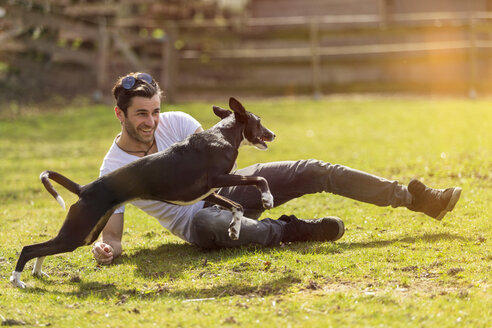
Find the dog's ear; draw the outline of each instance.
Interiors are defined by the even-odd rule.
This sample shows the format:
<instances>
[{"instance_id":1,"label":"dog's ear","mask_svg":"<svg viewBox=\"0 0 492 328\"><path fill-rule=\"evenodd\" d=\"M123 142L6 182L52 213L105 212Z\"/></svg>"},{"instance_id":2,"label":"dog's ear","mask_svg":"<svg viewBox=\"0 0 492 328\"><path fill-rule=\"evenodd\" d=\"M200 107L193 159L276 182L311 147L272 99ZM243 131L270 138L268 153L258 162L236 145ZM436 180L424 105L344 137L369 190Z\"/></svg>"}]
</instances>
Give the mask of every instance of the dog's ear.
<instances>
[{"instance_id":1,"label":"dog's ear","mask_svg":"<svg viewBox=\"0 0 492 328\"><path fill-rule=\"evenodd\" d=\"M213 110L216 115L220 118L223 119L227 117L232 114L232 112L228 110L217 106L213 106Z\"/></svg>"},{"instance_id":2,"label":"dog's ear","mask_svg":"<svg viewBox=\"0 0 492 328\"><path fill-rule=\"evenodd\" d=\"M230 107L234 112L237 119L242 122L246 122L247 120L247 113L245 109L239 101L232 97L229 100L229 105Z\"/></svg>"}]
</instances>

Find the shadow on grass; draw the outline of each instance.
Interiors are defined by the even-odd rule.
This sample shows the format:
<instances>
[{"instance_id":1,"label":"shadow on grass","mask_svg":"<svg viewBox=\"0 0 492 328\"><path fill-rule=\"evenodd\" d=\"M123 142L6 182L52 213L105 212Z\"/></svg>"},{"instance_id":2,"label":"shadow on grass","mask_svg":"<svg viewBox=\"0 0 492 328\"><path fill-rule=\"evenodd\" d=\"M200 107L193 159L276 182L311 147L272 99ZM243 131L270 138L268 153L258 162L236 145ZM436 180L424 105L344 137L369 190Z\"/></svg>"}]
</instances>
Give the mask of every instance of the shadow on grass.
<instances>
[{"instance_id":1,"label":"shadow on grass","mask_svg":"<svg viewBox=\"0 0 492 328\"><path fill-rule=\"evenodd\" d=\"M43 283L47 288L40 287L30 288L22 291L38 294L49 294L72 297L83 299L93 297L103 299L109 299L125 295L129 297L145 298L168 297L188 299L199 298L217 298L238 295L244 295L253 294L261 296L280 294L291 285L302 282L293 272L284 272L280 273L272 273L272 278L260 283L253 281L227 282L215 282L213 286L197 287L192 284L188 287L177 289L164 287L165 283L152 282L148 284L154 287L143 287L139 285L132 289L118 287L118 284L84 280L76 282L71 282L69 276L63 277L67 281L63 284L74 286L74 291L55 291L52 287L60 282L48 279L43 279ZM265 254L276 251L277 248L267 248L254 246L214 250L204 250L188 244L180 243L168 243L155 248L145 248L127 252L115 261L114 266L129 264L136 264L136 269L131 274L153 281L160 278L181 279L183 275L193 270L207 270L206 262L211 263L220 263L231 259L258 253Z\"/></svg>"},{"instance_id":2,"label":"shadow on grass","mask_svg":"<svg viewBox=\"0 0 492 328\"><path fill-rule=\"evenodd\" d=\"M195 264L204 260L203 252L191 245L180 243L166 243L154 248L144 248L127 252L115 261L115 265L128 263L132 263L137 266L136 275L149 278L157 278L167 276L174 278L181 276L182 272L188 269Z\"/></svg>"},{"instance_id":3,"label":"shadow on grass","mask_svg":"<svg viewBox=\"0 0 492 328\"><path fill-rule=\"evenodd\" d=\"M49 290L39 287L25 289L21 291L31 294L37 294L44 295L48 294L66 297L76 297L79 299L96 298L103 299L115 299L117 305L124 302L127 298L132 297L140 299L154 299L160 297L167 297L181 299L184 301L191 299L212 298L220 298L241 295L253 295L262 297L270 295L279 295L283 293L292 285L299 284L301 279L292 274L285 274L280 276L276 273L270 280L257 284L253 281L245 281L231 283L215 284L212 286L198 288L193 286L180 289L169 288L164 285L153 283L151 287L142 288L122 288L113 283L86 282L72 283L78 289L70 292Z\"/></svg>"},{"instance_id":4,"label":"shadow on grass","mask_svg":"<svg viewBox=\"0 0 492 328\"><path fill-rule=\"evenodd\" d=\"M116 265L126 263L134 263L137 267L135 274L138 276L148 278L158 278L162 277L179 278L185 270L186 271L203 267L206 261L211 262L218 263L243 256L250 256L254 253L266 254L277 251L278 247L264 247L255 245L232 248L212 250L205 250L189 244L177 243L167 243L151 249L147 248L141 249L131 253L124 254L117 260Z\"/></svg>"},{"instance_id":5,"label":"shadow on grass","mask_svg":"<svg viewBox=\"0 0 492 328\"><path fill-rule=\"evenodd\" d=\"M253 246L206 251L188 244L178 243L164 244L154 249L139 249L132 253L125 254L116 261L115 265L120 265L126 263L136 264L135 275L152 280L167 277L172 279L179 278L186 272L205 270L206 262L221 263L233 258L247 257L246 262L253 254L260 256L279 252L304 254L308 253L335 254L354 249L387 247L399 243L412 244L416 242L436 243L442 241L469 241L470 239L457 235L446 233L438 233L366 242L348 242L326 243L316 242L296 243L280 247L263 247ZM50 291L39 287L26 289L26 292L42 294L49 293L57 295L74 296L81 298L94 297L104 299L114 298L123 295L132 296L140 298L150 298L162 296L188 299L193 298L217 298L236 295L245 295L252 294L263 296L280 294L290 286L302 282L291 270L282 272L272 272L272 279L259 284L254 281L228 282L205 287L196 287L192 286L181 289L168 288L158 284L151 288L145 290L120 288L116 285L111 283L88 282L82 281L76 283L70 282L79 290L68 292L62 292ZM47 280L46 284L53 285Z\"/></svg>"},{"instance_id":6,"label":"shadow on grass","mask_svg":"<svg viewBox=\"0 0 492 328\"><path fill-rule=\"evenodd\" d=\"M262 297L272 295L278 295L284 293L291 285L300 284L301 279L291 274L286 274L279 277L277 273L272 274L272 279L257 285L254 281L243 281L240 283L229 283L221 285L215 285L211 287L202 288L198 289L194 288L187 288L175 291L171 291L171 295L186 298L192 298L196 297L205 298L213 297L215 298L240 295L253 295Z\"/></svg>"},{"instance_id":7,"label":"shadow on grass","mask_svg":"<svg viewBox=\"0 0 492 328\"><path fill-rule=\"evenodd\" d=\"M425 234L421 236L415 236L400 238L396 238L388 240L384 240L365 242L354 242L356 243L344 242L338 243L342 248L346 249L369 248L373 248L384 247L392 245L396 243L401 243L412 244L420 241L424 242L433 243L443 241L457 241L455 240L464 241L470 241L471 239L458 235L447 233L437 233L435 234Z\"/></svg>"},{"instance_id":8,"label":"shadow on grass","mask_svg":"<svg viewBox=\"0 0 492 328\"><path fill-rule=\"evenodd\" d=\"M407 236L384 240L364 242L344 242L328 243L316 242L294 243L280 247L245 246L241 247L213 250L204 250L188 244L178 243L165 244L153 249L144 248L120 257L116 263L132 263L136 265L135 275L146 278L155 279L164 277L175 278L180 278L184 272L194 269L200 270L204 265L205 261L218 263L227 261L232 258L249 257L253 254L266 255L281 252L293 252L301 254L311 253L328 254L338 254L348 250L366 248L376 248L387 247L396 244L413 244L417 242L434 243L445 241L470 241L470 239L458 235L447 233L438 233L434 234L425 234L421 236Z\"/></svg>"}]
</instances>

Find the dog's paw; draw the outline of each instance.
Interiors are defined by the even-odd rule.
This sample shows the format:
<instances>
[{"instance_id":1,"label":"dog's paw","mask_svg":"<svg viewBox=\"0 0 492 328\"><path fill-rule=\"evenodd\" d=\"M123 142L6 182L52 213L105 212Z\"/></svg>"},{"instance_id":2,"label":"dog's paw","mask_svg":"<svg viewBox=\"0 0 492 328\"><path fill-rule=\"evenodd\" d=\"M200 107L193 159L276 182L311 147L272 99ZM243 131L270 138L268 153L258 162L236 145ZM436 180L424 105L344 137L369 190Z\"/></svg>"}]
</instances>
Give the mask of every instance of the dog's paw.
<instances>
[{"instance_id":1,"label":"dog's paw","mask_svg":"<svg viewBox=\"0 0 492 328\"><path fill-rule=\"evenodd\" d=\"M39 278L45 277L49 277L47 274L42 271L42 266L43 262L45 259L44 255L43 257L39 257L37 258L34 266L33 265L32 275Z\"/></svg>"},{"instance_id":2,"label":"dog's paw","mask_svg":"<svg viewBox=\"0 0 492 328\"><path fill-rule=\"evenodd\" d=\"M22 288L26 288L26 284L20 280L20 277L21 273L19 272L14 271L11 276L10 279L10 283L15 287Z\"/></svg>"},{"instance_id":3,"label":"dog's paw","mask_svg":"<svg viewBox=\"0 0 492 328\"><path fill-rule=\"evenodd\" d=\"M33 270L32 275L38 278L49 278L49 275L42 271L34 271Z\"/></svg>"},{"instance_id":4,"label":"dog's paw","mask_svg":"<svg viewBox=\"0 0 492 328\"><path fill-rule=\"evenodd\" d=\"M239 238L238 232L233 228L229 228L228 230L229 236L231 240L238 240Z\"/></svg>"},{"instance_id":5,"label":"dog's paw","mask_svg":"<svg viewBox=\"0 0 492 328\"><path fill-rule=\"evenodd\" d=\"M264 208L269 209L273 208L274 204L274 199L271 193L269 192L266 192L262 193L262 201Z\"/></svg>"},{"instance_id":6,"label":"dog's paw","mask_svg":"<svg viewBox=\"0 0 492 328\"><path fill-rule=\"evenodd\" d=\"M233 209L233 216L229 226L228 232L229 236L232 240L238 240L241 227L241 220L243 216L243 212L239 211L240 210Z\"/></svg>"},{"instance_id":7,"label":"dog's paw","mask_svg":"<svg viewBox=\"0 0 492 328\"><path fill-rule=\"evenodd\" d=\"M228 229L228 233L231 240L238 240L239 238L240 222L239 220L237 221L233 218Z\"/></svg>"}]
</instances>

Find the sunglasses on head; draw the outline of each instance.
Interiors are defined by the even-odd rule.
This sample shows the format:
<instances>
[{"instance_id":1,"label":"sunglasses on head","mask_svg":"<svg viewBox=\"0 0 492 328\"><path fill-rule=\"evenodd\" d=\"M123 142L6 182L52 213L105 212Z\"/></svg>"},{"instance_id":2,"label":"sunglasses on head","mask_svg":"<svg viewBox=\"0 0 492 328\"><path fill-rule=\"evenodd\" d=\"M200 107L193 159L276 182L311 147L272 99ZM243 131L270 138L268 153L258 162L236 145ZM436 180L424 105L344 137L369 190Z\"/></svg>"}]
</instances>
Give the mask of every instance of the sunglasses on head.
<instances>
[{"instance_id":1,"label":"sunglasses on head","mask_svg":"<svg viewBox=\"0 0 492 328\"><path fill-rule=\"evenodd\" d=\"M124 89L128 90L134 87L135 84L137 80L145 81L146 82L150 84L153 82L153 79L149 74L145 73L140 73L135 76L126 76L126 77L122 79L122 85Z\"/></svg>"}]
</instances>

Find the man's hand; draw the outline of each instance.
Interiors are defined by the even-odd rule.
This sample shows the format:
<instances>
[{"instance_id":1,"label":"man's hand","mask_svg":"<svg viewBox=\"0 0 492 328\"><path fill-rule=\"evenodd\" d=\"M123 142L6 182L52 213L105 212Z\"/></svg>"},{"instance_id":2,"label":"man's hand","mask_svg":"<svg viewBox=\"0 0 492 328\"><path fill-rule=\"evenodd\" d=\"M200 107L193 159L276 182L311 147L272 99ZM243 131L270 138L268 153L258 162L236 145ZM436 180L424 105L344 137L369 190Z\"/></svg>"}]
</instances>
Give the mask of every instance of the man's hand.
<instances>
[{"instance_id":1,"label":"man's hand","mask_svg":"<svg viewBox=\"0 0 492 328\"><path fill-rule=\"evenodd\" d=\"M93 245L92 252L94 256L94 257L99 264L107 265L111 264L114 258L113 248L111 245L101 242L97 242Z\"/></svg>"},{"instance_id":2,"label":"man's hand","mask_svg":"<svg viewBox=\"0 0 492 328\"><path fill-rule=\"evenodd\" d=\"M122 249L121 240L123 232L123 213L118 213L112 215L109 219L104 228L102 232L102 236L101 241L96 242L93 246L92 251L94 257L99 264L107 265L111 264L113 260L122 254Z\"/></svg>"}]
</instances>

